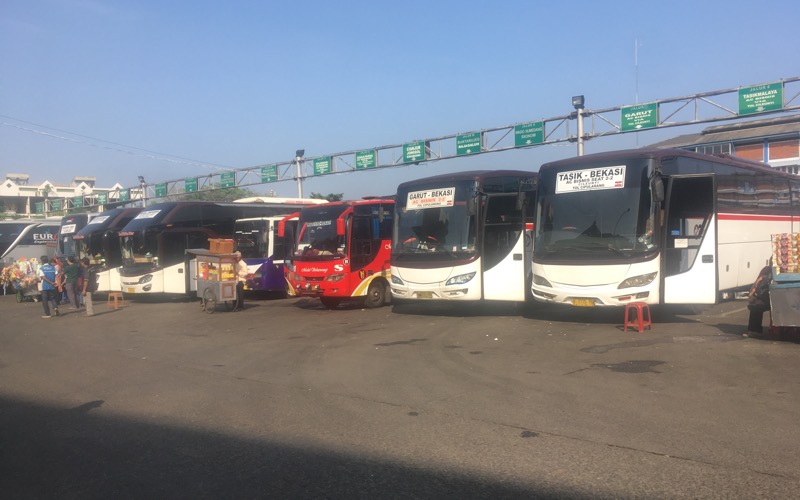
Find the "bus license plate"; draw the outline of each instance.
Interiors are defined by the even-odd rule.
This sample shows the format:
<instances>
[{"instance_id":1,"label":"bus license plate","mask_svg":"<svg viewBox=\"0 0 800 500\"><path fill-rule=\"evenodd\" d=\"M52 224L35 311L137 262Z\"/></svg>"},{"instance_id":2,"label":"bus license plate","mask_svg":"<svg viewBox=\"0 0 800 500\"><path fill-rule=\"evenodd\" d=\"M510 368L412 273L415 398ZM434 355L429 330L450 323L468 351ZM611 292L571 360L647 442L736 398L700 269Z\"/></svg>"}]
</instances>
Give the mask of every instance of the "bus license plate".
<instances>
[{"instance_id":1,"label":"bus license plate","mask_svg":"<svg viewBox=\"0 0 800 500\"><path fill-rule=\"evenodd\" d=\"M126 292L129 293L135 293L135 288L126 288Z\"/></svg>"},{"instance_id":2,"label":"bus license plate","mask_svg":"<svg viewBox=\"0 0 800 500\"><path fill-rule=\"evenodd\" d=\"M426 292L422 291L424 292L417 292L417 298L424 299L432 299L433 297L433 293L431 292Z\"/></svg>"},{"instance_id":3,"label":"bus license plate","mask_svg":"<svg viewBox=\"0 0 800 500\"><path fill-rule=\"evenodd\" d=\"M575 298L577 299L572 299L572 304L573 306L584 307L594 307L595 303L593 299L579 299Z\"/></svg>"}]
</instances>

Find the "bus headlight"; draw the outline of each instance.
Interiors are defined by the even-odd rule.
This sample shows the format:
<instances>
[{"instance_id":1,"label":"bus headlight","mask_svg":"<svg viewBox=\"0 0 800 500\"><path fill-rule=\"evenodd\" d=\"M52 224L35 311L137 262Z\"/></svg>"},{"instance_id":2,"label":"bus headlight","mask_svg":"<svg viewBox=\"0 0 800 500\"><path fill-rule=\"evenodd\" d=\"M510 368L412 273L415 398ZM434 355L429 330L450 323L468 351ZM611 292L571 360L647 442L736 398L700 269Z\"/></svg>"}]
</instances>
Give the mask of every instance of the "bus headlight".
<instances>
[{"instance_id":1,"label":"bus headlight","mask_svg":"<svg viewBox=\"0 0 800 500\"><path fill-rule=\"evenodd\" d=\"M544 286L552 288L552 285L543 277L539 275L534 274L533 277L533 283L540 286Z\"/></svg>"},{"instance_id":2,"label":"bus headlight","mask_svg":"<svg viewBox=\"0 0 800 500\"><path fill-rule=\"evenodd\" d=\"M470 273L464 274L452 277L453 278L448 279L445 285L447 286L452 285L460 285L468 282L475 276L476 272L472 272Z\"/></svg>"},{"instance_id":3,"label":"bus headlight","mask_svg":"<svg viewBox=\"0 0 800 500\"><path fill-rule=\"evenodd\" d=\"M326 281L333 282L337 282L342 280L345 278L345 274L332 274L328 276L327 276L325 280Z\"/></svg>"},{"instance_id":4,"label":"bus headlight","mask_svg":"<svg viewBox=\"0 0 800 500\"><path fill-rule=\"evenodd\" d=\"M638 287L645 286L649 284L654 280L658 273L654 272L647 274L641 275L629 278L623 281L618 287L618 289L628 288L633 287Z\"/></svg>"},{"instance_id":5,"label":"bus headlight","mask_svg":"<svg viewBox=\"0 0 800 500\"><path fill-rule=\"evenodd\" d=\"M143 284L148 283L153 279L153 275L149 274L148 274L139 279L139 284Z\"/></svg>"},{"instance_id":6,"label":"bus headlight","mask_svg":"<svg viewBox=\"0 0 800 500\"><path fill-rule=\"evenodd\" d=\"M404 285L404 283L398 276L392 275L391 277L391 281L393 284L400 285Z\"/></svg>"}]
</instances>

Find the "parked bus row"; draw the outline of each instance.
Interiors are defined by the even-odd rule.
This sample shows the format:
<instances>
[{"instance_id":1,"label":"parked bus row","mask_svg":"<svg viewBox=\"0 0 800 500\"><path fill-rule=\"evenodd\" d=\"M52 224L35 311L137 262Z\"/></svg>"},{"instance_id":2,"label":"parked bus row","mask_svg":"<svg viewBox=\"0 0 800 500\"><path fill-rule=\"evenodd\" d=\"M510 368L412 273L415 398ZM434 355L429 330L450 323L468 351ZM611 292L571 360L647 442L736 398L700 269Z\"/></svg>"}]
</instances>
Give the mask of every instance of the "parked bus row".
<instances>
[{"instance_id":1,"label":"parked bus row","mask_svg":"<svg viewBox=\"0 0 800 500\"><path fill-rule=\"evenodd\" d=\"M771 255L770 234L795 232L800 221L800 179L755 162L730 157L702 155L682 150L629 150L585 156L543 164L537 173L505 170L467 172L430 177L400 184L393 196L316 205L320 200L267 199L268 203L173 202L103 214L89 221L67 220L59 236L59 251L67 251L70 230L79 256L104 257L109 285L131 294L188 293L195 290L193 263L185 250L208 247L208 238L232 238L248 265L248 290L285 290L292 295L320 298L325 307L334 308L344 301L358 300L373 308L395 299L414 301L534 300L580 307L617 306L636 300L654 304L711 304L727 293L747 289Z\"/></svg>"}]
</instances>

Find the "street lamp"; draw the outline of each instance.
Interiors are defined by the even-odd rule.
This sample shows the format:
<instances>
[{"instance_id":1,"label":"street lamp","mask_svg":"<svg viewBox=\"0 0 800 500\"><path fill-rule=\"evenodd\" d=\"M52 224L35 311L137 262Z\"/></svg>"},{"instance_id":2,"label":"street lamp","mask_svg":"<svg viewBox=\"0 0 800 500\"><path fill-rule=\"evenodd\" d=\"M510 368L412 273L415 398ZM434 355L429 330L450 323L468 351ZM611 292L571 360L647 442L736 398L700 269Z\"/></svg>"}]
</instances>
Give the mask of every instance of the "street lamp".
<instances>
[{"instance_id":1,"label":"street lamp","mask_svg":"<svg viewBox=\"0 0 800 500\"><path fill-rule=\"evenodd\" d=\"M143 209L146 205L146 182L143 176L139 174L138 178L140 185L141 193L142 205Z\"/></svg>"},{"instance_id":2,"label":"street lamp","mask_svg":"<svg viewBox=\"0 0 800 500\"><path fill-rule=\"evenodd\" d=\"M297 171L296 172L297 178L298 198L302 198L302 179L301 164L305 151L304 149L297 149L296 152L296 156L295 158Z\"/></svg>"},{"instance_id":3,"label":"street lamp","mask_svg":"<svg viewBox=\"0 0 800 500\"><path fill-rule=\"evenodd\" d=\"M584 109L585 103L584 95L572 96L572 106L576 109L577 129L577 156L583 156L584 152L584 147L583 143L584 137L582 110Z\"/></svg>"}]
</instances>

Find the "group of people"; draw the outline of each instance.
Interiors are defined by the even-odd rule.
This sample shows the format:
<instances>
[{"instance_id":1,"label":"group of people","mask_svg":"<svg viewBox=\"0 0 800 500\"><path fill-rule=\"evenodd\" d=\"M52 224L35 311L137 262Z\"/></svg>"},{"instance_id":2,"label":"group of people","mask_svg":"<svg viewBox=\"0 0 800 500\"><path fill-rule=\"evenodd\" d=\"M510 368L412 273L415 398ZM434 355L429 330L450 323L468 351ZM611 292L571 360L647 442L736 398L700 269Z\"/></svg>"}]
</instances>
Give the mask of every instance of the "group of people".
<instances>
[{"instance_id":1,"label":"group of people","mask_svg":"<svg viewBox=\"0 0 800 500\"><path fill-rule=\"evenodd\" d=\"M50 318L54 315L59 316L59 306L62 301L62 293L66 293L66 298L70 305L68 309L75 310L80 309L82 303L85 307L87 316L94 316L92 297L97 288L97 271L95 267L91 266L88 258L77 260L74 256L67 257L67 264L63 266L56 258L50 258L42 255L41 264L37 272L40 281L39 285L44 312L43 318ZM50 307L51 302L53 306L52 315Z\"/></svg>"}]
</instances>

